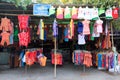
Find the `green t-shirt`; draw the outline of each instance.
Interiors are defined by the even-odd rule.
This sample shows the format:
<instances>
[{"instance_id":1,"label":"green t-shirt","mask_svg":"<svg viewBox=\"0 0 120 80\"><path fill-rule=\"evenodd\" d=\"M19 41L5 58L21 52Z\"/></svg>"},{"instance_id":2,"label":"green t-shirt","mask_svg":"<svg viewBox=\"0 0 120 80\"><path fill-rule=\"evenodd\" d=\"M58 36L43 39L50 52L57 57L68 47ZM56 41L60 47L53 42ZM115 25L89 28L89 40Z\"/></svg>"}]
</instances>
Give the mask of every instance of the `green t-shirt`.
<instances>
[{"instance_id":1,"label":"green t-shirt","mask_svg":"<svg viewBox=\"0 0 120 80\"><path fill-rule=\"evenodd\" d=\"M99 8L98 13L100 15L104 13L105 13L105 9L103 8Z\"/></svg>"}]
</instances>

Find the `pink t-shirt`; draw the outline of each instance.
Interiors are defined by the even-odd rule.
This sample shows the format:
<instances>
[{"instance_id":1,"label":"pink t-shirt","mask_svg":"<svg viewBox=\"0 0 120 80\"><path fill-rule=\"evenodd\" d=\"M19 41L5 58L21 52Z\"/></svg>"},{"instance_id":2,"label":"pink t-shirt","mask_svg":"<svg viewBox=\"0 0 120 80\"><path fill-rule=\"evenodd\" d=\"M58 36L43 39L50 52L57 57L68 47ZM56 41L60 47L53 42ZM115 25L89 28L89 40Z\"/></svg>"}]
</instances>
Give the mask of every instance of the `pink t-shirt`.
<instances>
[{"instance_id":1,"label":"pink t-shirt","mask_svg":"<svg viewBox=\"0 0 120 80\"><path fill-rule=\"evenodd\" d=\"M85 35L89 35L90 34L90 30L89 25L90 21L88 20L84 20L83 22L82 20L83 26L83 34Z\"/></svg>"},{"instance_id":2,"label":"pink t-shirt","mask_svg":"<svg viewBox=\"0 0 120 80\"><path fill-rule=\"evenodd\" d=\"M97 19L95 26L97 27L97 31L98 33L102 33L103 31L103 26L102 28L103 21L99 19L98 21Z\"/></svg>"}]
</instances>

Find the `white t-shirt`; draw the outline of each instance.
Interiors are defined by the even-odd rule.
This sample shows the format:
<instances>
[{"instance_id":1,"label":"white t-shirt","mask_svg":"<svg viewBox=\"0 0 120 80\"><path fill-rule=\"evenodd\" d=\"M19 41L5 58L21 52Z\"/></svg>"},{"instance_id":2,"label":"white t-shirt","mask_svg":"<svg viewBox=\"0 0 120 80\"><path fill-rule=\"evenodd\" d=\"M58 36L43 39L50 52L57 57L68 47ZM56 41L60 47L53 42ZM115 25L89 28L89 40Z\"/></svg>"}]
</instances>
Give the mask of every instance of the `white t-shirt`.
<instances>
[{"instance_id":1,"label":"white t-shirt","mask_svg":"<svg viewBox=\"0 0 120 80\"><path fill-rule=\"evenodd\" d=\"M106 10L105 14L107 19L112 19L112 8L110 8Z\"/></svg>"},{"instance_id":2,"label":"white t-shirt","mask_svg":"<svg viewBox=\"0 0 120 80\"><path fill-rule=\"evenodd\" d=\"M79 7L78 12L78 19L84 19L84 18L85 14L84 16L85 8Z\"/></svg>"},{"instance_id":3,"label":"white t-shirt","mask_svg":"<svg viewBox=\"0 0 120 80\"><path fill-rule=\"evenodd\" d=\"M94 20L98 19L99 15L98 17L98 8L92 8L91 11L91 15L93 20Z\"/></svg>"},{"instance_id":4,"label":"white t-shirt","mask_svg":"<svg viewBox=\"0 0 120 80\"><path fill-rule=\"evenodd\" d=\"M85 40L85 36L82 34L78 34L78 44L80 45L84 45L86 43Z\"/></svg>"},{"instance_id":5,"label":"white t-shirt","mask_svg":"<svg viewBox=\"0 0 120 80\"><path fill-rule=\"evenodd\" d=\"M97 24L95 24L93 30L92 37L100 37L100 33L97 32L97 27L95 25Z\"/></svg>"},{"instance_id":6,"label":"white t-shirt","mask_svg":"<svg viewBox=\"0 0 120 80\"><path fill-rule=\"evenodd\" d=\"M86 7L85 9L85 13L83 14L85 14L84 19L91 20L92 19L91 12L92 9Z\"/></svg>"}]
</instances>

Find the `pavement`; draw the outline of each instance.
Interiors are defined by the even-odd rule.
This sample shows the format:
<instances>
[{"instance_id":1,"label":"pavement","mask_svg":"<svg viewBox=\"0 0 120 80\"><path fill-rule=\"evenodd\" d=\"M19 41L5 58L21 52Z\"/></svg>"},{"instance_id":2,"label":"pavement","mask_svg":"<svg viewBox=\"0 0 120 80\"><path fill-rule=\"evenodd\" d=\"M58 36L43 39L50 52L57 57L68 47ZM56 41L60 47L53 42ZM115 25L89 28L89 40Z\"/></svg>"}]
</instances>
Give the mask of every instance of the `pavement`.
<instances>
[{"instance_id":1,"label":"pavement","mask_svg":"<svg viewBox=\"0 0 120 80\"><path fill-rule=\"evenodd\" d=\"M107 71L101 71L96 68L90 67L92 68L87 68L83 66L76 66L72 64L66 63L68 64L64 64L63 66L57 66L57 74L55 79L54 74L54 65L50 64L47 64L46 67L42 67L38 65L40 64L36 64L30 67L18 68L11 69L6 67L2 68L4 67L0 65L0 80L120 80L120 73L111 73Z\"/></svg>"}]
</instances>

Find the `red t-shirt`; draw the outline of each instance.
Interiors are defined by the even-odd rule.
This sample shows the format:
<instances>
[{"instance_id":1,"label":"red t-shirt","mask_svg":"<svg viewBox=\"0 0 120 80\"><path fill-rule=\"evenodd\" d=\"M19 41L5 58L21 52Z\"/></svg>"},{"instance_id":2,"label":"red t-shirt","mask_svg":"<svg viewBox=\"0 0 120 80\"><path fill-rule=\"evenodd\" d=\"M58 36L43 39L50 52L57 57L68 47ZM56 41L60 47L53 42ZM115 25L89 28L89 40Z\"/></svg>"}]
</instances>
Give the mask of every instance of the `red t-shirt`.
<instances>
[{"instance_id":1,"label":"red t-shirt","mask_svg":"<svg viewBox=\"0 0 120 80\"><path fill-rule=\"evenodd\" d=\"M114 8L112 11L112 15L114 19L117 19L119 15L118 16L118 12L119 8Z\"/></svg>"}]
</instances>

